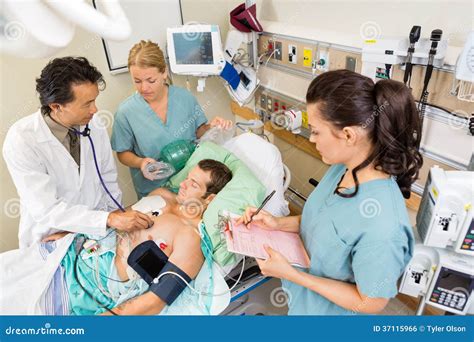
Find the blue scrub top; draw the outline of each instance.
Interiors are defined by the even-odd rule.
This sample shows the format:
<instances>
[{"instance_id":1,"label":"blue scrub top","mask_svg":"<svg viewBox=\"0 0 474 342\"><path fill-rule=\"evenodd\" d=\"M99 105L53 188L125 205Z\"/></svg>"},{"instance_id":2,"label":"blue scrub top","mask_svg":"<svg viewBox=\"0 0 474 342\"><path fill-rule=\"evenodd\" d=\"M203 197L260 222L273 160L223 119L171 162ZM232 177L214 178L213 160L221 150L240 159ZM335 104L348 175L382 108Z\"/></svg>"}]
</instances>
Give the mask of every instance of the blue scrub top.
<instances>
[{"instance_id":1,"label":"blue scrub top","mask_svg":"<svg viewBox=\"0 0 474 342\"><path fill-rule=\"evenodd\" d=\"M361 292L368 297L391 298L397 295L397 281L411 258L413 251L414 239L403 197L394 178L374 180L361 184L357 195L352 198L345 198L333 193L345 170L345 165L339 164L331 167L306 202L302 215L300 233L306 249L311 259L310 268L304 271L316 276L333 279L356 284ZM345 315L358 313L340 307L319 294L299 285L283 280L283 286L289 296L289 315Z\"/></svg>"},{"instance_id":2,"label":"blue scrub top","mask_svg":"<svg viewBox=\"0 0 474 342\"><path fill-rule=\"evenodd\" d=\"M207 119L201 107L194 96L185 89L169 85L168 92L167 119L164 124L141 95L137 92L121 103L115 116L111 141L112 149L118 152L130 151L141 157L148 157L158 160L161 149L171 142L178 140L196 140L196 129L203 124L207 123ZM139 199L165 183L166 179L151 181L143 177L140 169L130 168L133 183Z\"/></svg>"}]
</instances>

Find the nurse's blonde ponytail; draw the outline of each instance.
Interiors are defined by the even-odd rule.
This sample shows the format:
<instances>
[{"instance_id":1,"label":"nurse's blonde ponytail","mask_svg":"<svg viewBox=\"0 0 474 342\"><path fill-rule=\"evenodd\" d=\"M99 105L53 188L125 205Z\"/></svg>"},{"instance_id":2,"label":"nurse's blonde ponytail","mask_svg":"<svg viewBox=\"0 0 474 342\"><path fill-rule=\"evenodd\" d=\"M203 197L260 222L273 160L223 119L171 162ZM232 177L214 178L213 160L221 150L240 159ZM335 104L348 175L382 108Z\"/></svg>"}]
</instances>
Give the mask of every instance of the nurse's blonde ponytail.
<instances>
[{"instance_id":1,"label":"nurse's blonde ponytail","mask_svg":"<svg viewBox=\"0 0 474 342\"><path fill-rule=\"evenodd\" d=\"M165 72L166 68L166 63L163 52L157 44L153 42L149 41L141 40L140 42L134 45L131 49L129 53L128 62L128 67L135 66L142 68L152 68L154 67L158 69L160 73Z\"/></svg>"}]
</instances>

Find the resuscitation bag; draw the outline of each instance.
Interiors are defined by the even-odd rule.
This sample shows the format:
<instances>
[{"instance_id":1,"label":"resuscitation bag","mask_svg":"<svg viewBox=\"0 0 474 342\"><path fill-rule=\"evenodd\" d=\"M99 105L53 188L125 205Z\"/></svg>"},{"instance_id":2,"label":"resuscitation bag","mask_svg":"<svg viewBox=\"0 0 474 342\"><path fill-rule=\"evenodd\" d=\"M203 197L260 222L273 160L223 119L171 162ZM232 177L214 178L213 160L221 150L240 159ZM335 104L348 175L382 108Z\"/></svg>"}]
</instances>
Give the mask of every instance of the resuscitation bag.
<instances>
[{"instance_id":1,"label":"resuscitation bag","mask_svg":"<svg viewBox=\"0 0 474 342\"><path fill-rule=\"evenodd\" d=\"M176 172L180 171L185 165L189 158L190 158L196 147L196 146L192 141L184 140L177 140L165 146L161 151L159 159L161 161L172 165Z\"/></svg>"}]
</instances>

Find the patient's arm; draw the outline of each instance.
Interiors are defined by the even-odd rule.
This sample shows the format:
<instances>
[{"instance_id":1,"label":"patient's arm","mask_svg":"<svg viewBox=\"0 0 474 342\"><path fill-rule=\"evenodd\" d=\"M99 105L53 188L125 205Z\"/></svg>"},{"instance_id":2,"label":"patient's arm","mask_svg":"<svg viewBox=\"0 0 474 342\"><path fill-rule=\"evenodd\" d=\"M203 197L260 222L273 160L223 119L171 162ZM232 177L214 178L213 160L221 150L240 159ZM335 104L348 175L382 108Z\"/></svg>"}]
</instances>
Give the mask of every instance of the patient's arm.
<instances>
[{"instance_id":1,"label":"patient's arm","mask_svg":"<svg viewBox=\"0 0 474 342\"><path fill-rule=\"evenodd\" d=\"M178 267L193 279L196 277L200 270L204 261L200 245L200 237L194 227L190 225L184 224L173 215L168 215L169 218L173 218L175 224L166 225L175 236L172 239L171 253L168 260ZM119 315L151 315L160 313L166 304L165 302L152 292L147 292L124 303L113 309L114 312ZM159 235L154 235L159 233L160 227L156 226L146 232L150 234L148 238L156 239ZM111 315L107 311L104 315Z\"/></svg>"},{"instance_id":2,"label":"patient's arm","mask_svg":"<svg viewBox=\"0 0 474 342\"><path fill-rule=\"evenodd\" d=\"M165 307L166 303L153 293L151 292L146 292L146 293L131 299L115 308L112 311L118 315L152 315L157 314ZM101 315L113 315L109 312L105 312Z\"/></svg>"}]
</instances>

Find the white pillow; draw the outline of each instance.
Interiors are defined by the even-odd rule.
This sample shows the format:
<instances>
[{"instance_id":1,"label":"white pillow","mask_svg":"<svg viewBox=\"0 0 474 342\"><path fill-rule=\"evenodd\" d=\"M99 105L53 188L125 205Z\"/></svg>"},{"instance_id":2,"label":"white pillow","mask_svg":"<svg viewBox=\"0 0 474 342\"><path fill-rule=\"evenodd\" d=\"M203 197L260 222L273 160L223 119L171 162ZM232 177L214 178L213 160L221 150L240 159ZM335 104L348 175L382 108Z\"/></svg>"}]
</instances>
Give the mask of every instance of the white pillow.
<instances>
[{"instance_id":1,"label":"white pillow","mask_svg":"<svg viewBox=\"0 0 474 342\"><path fill-rule=\"evenodd\" d=\"M283 164L280 152L276 146L268 142L259 136L250 132L247 132L233 138L222 146L230 151L246 164L249 168L266 187L266 196L274 190L277 190L271 199L263 208L275 216L287 216L289 213L288 203L284 197L283 179L284 175Z\"/></svg>"}]
</instances>

